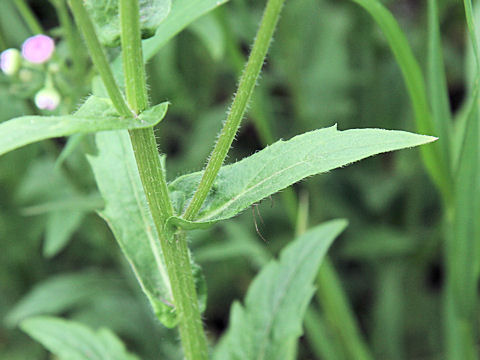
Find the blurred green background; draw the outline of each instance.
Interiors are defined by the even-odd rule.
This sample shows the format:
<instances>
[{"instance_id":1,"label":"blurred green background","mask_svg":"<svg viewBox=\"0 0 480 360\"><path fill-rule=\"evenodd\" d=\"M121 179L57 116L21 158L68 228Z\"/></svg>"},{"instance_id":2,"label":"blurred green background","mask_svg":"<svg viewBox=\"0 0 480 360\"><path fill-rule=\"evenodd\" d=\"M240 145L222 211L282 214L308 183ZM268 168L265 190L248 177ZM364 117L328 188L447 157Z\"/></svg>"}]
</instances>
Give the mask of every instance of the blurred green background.
<instances>
[{"instance_id":1,"label":"blurred green background","mask_svg":"<svg viewBox=\"0 0 480 360\"><path fill-rule=\"evenodd\" d=\"M142 359L180 359L177 333L158 324L105 222L94 213L103 205L83 152L89 145L89 137L43 141L0 157L0 359L48 359L45 350L15 327L21 319L33 314L51 313L80 321L94 327L108 326ZM442 359L442 296L444 277L441 199L423 169L418 150L407 150L377 156L339 170L311 178L292 187L296 194L309 203L309 224L314 225L332 218L347 218L350 224L346 232L335 242L329 254L357 318L363 335L377 359ZM287 2L252 105L227 161L234 162L276 140L337 123L340 129L371 127L415 131L412 112L399 69L380 30L365 11L349 1L305 0ZM168 100L173 104L157 132L161 151L166 152L168 180L202 168L223 121L262 13L264 1L233 0L197 21L167 44L147 66L152 104ZM190 243L196 261L203 267L208 287L208 305L204 318L212 343L226 329L231 301L242 298L251 280L261 266L294 237L295 202L289 204L286 192L259 203L258 212L248 211L230 221L191 235ZM461 3L453 1L438 2L451 109L458 112L465 93L465 20ZM427 23L426 1L394 0L384 2L397 18L422 66L426 63ZM28 92L0 74L0 121L36 112ZM11 0L2 0L0 15L1 47L18 47L31 33ZM54 7L47 1L29 1L42 26L59 41L62 37ZM89 77L82 83L69 83L60 112L73 111L89 92ZM300 343L298 359L321 359L313 327L309 326ZM73 149L61 164L55 162L67 143ZM321 319L325 318L315 298L311 308ZM60 59L68 50L60 40L57 52ZM28 89L40 88L33 79Z\"/></svg>"}]
</instances>

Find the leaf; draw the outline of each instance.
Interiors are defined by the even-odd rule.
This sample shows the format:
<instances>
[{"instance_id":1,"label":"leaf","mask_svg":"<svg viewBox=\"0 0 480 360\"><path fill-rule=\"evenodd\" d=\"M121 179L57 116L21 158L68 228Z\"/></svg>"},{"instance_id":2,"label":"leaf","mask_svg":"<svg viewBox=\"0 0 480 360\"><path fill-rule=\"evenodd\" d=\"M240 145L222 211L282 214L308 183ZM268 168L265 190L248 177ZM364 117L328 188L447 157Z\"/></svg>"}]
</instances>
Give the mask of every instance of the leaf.
<instances>
[{"instance_id":1,"label":"leaf","mask_svg":"<svg viewBox=\"0 0 480 360\"><path fill-rule=\"evenodd\" d=\"M73 307L86 302L90 300L95 293L102 292L106 292L113 288L111 279L105 279L105 276L96 272L89 271L80 273L65 274L54 276L36 285L27 295L23 297L7 315L5 321L8 326L13 327L17 325L23 320L29 317L42 314L58 314L66 311Z\"/></svg>"},{"instance_id":2,"label":"leaf","mask_svg":"<svg viewBox=\"0 0 480 360\"><path fill-rule=\"evenodd\" d=\"M75 115L53 116L24 116L9 120L0 124L0 155L15 149L34 142L50 138L72 135L78 133L88 133L109 130L130 129L145 128L154 126L162 120L166 113L168 106L166 102L155 106L147 110L136 118L125 118L117 116L109 100L91 96L84 104Z\"/></svg>"},{"instance_id":3,"label":"leaf","mask_svg":"<svg viewBox=\"0 0 480 360\"><path fill-rule=\"evenodd\" d=\"M124 131L96 133L97 154L88 156L97 184L106 204L105 208L100 214L108 224L135 274L143 290L149 299L157 317L166 327L172 327L176 325L177 321L170 284L163 255L160 251L160 241L149 209L140 178L128 133ZM199 293L200 308L204 310L206 299L206 289L202 274L192 261L197 289Z\"/></svg>"},{"instance_id":4,"label":"leaf","mask_svg":"<svg viewBox=\"0 0 480 360\"><path fill-rule=\"evenodd\" d=\"M66 246L74 233L80 225L85 214L83 211L54 211L48 215L46 226L45 240L43 246L43 253L45 257L53 257Z\"/></svg>"},{"instance_id":5,"label":"leaf","mask_svg":"<svg viewBox=\"0 0 480 360\"><path fill-rule=\"evenodd\" d=\"M69 320L58 318L57 317L36 317L25 320L20 325L21 329L44 346L61 360L140 360L137 356L127 352L124 345L118 337L108 329L104 328L95 332L83 324Z\"/></svg>"},{"instance_id":6,"label":"leaf","mask_svg":"<svg viewBox=\"0 0 480 360\"><path fill-rule=\"evenodd\" d=\"M120 45L120 29L119 6L119 0L85 0L84 3L95 26L95 29L101 43L106 46L113 47ZM171 4L171 0L139 0L140 14L140 26L143 39L153 36L157 28L170 12Z\"/></svg>"},{"instance_id":7,"label":"leaf","mask_svg":"<svg viewBox=\"0 0 480 360\"><path fill-rule=\"evenodd\" d=\"M238 360L283 359L298 338L302 333L302 325L303 317L314 291L313 282L323 259L331 243L343 230L347 224L345 220L334 220L318 226L305 233L290 244L281 252L279 261L272 261L262 269L253 281L247 293L244 306L234 302L231 312L229 329L222 339L214 354L214 359L219 360L240 359Z\"/></svg>"},{"instance_id":8,"label":"leaf","mask_svg":"<svg viewBox=\"0 0 480 360\"><path fill-rule=\"evenodd\" d=\"M336 125L331 127L308 132L286 141L279 141L259 152L234 164L222 167L206 200L195 222L190 222L190 228L195 224L212 223L225 219L231 218L252 204L293 184L307 177L337 168L376 154L424 144L436 140L432 137L414 134L406 132L377 129L357 129L342 131L338 131ZM169 186L173 203L176 205L177 214L181 214L191 198L202 176L202 171L180 177L173 181ZM181 226L186 220L172 220L168 222Z\"/></svg>"}]
</instances>

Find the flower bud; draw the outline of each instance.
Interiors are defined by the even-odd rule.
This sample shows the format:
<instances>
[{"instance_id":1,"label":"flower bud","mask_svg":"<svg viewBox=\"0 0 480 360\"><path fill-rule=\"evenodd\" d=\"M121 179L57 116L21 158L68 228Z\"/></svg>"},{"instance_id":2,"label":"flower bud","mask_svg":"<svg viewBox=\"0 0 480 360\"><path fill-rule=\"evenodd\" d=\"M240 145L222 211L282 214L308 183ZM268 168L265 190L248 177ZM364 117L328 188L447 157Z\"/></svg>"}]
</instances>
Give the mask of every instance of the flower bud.
<instances>
[{"instance_id":1,"label":"flower bud","mask_svg":"<svg viewBox=\"0 0 480 360\"><path fill-rule=\"evenodd\" d=\"M22 54L25 59L30 62L37 64L41 64L49 60L53 53L55 49L55 44L52 38L48 36L44 35L36 35L29 38L23 43L22 48Z\"/></svg>"},{"instance_id":2,"label":"flower bud","mask_svg":"<svg viewBox=\"0 0 480 360\"><path fill-rule=\"evenodd\" d=\"M53 87L45 87L36 93L34 100L36 105L39 109L46 110L51 110L49 111L55 110L58 106L61 100L60 95Z\"/></svg>"},{"instance_id":3,"label":"flower bud","mask_svg":"<svg viewBox=\"0 0 480 360\"><path fill-rule=\"evenodd\" d=\"M15 75L18 71L21 65L21 59L20 52L16 49L11 48L4 51L0 54L0 67L3 72L7 75L12 76L10 75Z\"/></svg>"}]
</instances>

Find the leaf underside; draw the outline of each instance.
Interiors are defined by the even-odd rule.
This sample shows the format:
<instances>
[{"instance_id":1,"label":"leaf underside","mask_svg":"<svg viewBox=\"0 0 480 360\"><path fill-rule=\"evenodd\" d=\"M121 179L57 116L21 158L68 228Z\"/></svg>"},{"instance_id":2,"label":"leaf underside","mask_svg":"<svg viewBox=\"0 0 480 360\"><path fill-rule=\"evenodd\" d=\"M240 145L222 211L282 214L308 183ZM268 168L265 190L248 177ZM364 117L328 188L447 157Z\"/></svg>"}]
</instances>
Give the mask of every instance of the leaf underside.
<instances>
[{"instance_id":1,"label":"leaf underside","mask_svg":"<svg viewBox=\"0 0 480 360\"><path fill-rule=\"evenodd\" d=\"M168 103L163 103L155 106L149 109L135 118L126 118L118 116L115 111L109 100L101 98L92 95L80 108L74 115L52 116L23 116L9 120L0 124L0 155L31 143L50 138L66 136L81 133L89 133L112 130L131 129L145 128L154 126L160 122L165 115L168 108Z\"/></svg>"}]
</instances>

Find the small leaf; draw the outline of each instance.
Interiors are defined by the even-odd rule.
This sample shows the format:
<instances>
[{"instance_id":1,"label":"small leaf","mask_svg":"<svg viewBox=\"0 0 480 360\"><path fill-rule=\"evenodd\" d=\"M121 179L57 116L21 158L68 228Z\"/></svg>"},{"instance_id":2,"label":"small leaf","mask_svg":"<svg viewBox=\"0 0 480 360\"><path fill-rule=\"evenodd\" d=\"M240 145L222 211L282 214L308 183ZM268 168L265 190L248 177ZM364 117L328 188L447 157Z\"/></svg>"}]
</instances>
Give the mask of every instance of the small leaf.
<instances>
[{"instance_id":1,"label":"small leaf","mask_svg":"<svg viewBox=\"0 0 480 360\"><path fill-rule=\"evenodd\" d=\"M114 47L120 45L120 29L119 4L119 0L86 0L84 2L95 26L97 35L101 43L107 46ZM171 0L139 0L140 14L140 26L142 34L142 38L146 39L153 36L160 23L166 18L170 11L171 5Z\"/></svg>"},{"instance_id":2,"label":"small leaf","mask_svg":"<svg viewBox=\"0 0 480 360\"><path fill-rule=\"evenodd\" d=\"M303 317L314 291L313 283L321 263L330 245L346 226L346 220L334 220L315 227L295 240L283 250L278 261L271 261L265 266L253 281L247 293L244 306L234 302L231 312L229 329L222 339L214 354L214 360L241 360L284 359L302 333L302 327Z\"/></svg>"},{"instance_id":3,"label":"small leaf","mask_svg":"<svg viewBox=\"0 0 480 360\"><path fill-rule=\"evenodd\" d=\"M15 149L34 142L50 138L66 136L78 133L88 133L111 130L130 129L145 128L154 126L162 120L166 113L168 107L168 103L163 103L155 106L147 110L136 118L127 118L119 117L108 100L93 96L92 95L84 104L75 115L53 116L24 116L9 120L0 124L0 155Z\"/></svg>"},{"instance_id":4,"label":"small leaf","mask_svg":"<svg viewBox=\"0 0 480 360\"><path fill-rule=\"evenodd\" d=\"M195 224L214 223L221 220L231 218L252 204L293 184L307 177L337 168L376 154L424 144L436 140L432 137L414 134L406 132L377 129L357 129L340 131L335 126L313 131L295 137L287 141L279 141L259 152L234 164L222 167L215 181L211 191L198 215L198 219L194 222L170 218L168 222L183 227L193 228ZM191 198L202 176L202 171L180 177L173 181L169 186L173 203L177 206L177 214L181 214Z\"/></svg>"},{"instance_id":5,"label":"small leaf","mask_svg":"<svg viewBox=\"0 0 480 360\"><path fill-rule=\"evenodd\" d=\"M27 334L39 342L46 348L61 359L68 360L140 360L137 356L127 352L124 345L118 337L108 329L104 328L95 332L83 324L76 322L59 318L46 317L35 317L23 321L20 326Z\"/></svg>"}]
</instances>

